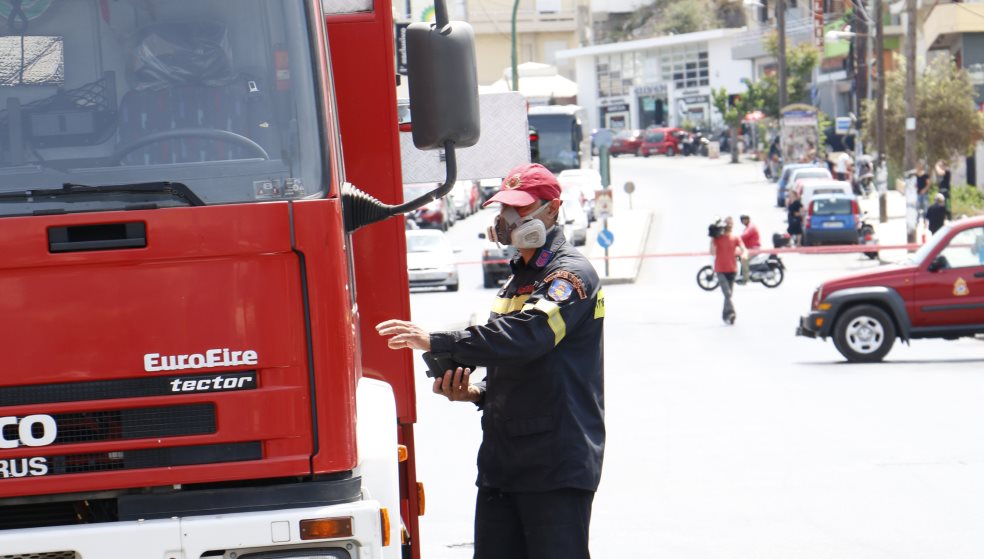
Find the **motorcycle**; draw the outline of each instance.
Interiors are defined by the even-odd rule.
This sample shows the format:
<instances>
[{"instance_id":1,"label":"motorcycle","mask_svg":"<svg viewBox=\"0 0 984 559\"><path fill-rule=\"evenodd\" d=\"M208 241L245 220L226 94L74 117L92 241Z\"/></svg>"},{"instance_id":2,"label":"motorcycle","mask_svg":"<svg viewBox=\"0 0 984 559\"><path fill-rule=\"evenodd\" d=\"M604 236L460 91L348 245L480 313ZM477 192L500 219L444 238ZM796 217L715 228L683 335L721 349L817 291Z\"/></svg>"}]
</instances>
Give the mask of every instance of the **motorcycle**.
<instances>
[{"instance_id":1,"label":"motorcycle","mask_svg":"<svg viewBox=\"0 0 984 559\"><path fill-rule=\"evenodd\" d=\"M777 254L758 254L749 259L749 282L758 282L768 288L774 288L780 285L784 278L784 264ZM719 285L718 277L711 265L706 265L699 270L696 277L698 285L706 291L715 291Z\"/></svg>"},{"instance_id":2,"label":"motorcycle","mask_svg":"<svg viewBox=\"0 0 984 559\"><path fill-rule=\"evenodd\" d=\"M859 231L859 243L862 245L866 245L877 246L878 242L873 225L867 222L867 220L863 218L860 224ZM873 260L878 258L878 252L876 251L863 252L864 255ZM867 217L867 213L865 213L865 217Z\"/></svg>"}]
</instances>

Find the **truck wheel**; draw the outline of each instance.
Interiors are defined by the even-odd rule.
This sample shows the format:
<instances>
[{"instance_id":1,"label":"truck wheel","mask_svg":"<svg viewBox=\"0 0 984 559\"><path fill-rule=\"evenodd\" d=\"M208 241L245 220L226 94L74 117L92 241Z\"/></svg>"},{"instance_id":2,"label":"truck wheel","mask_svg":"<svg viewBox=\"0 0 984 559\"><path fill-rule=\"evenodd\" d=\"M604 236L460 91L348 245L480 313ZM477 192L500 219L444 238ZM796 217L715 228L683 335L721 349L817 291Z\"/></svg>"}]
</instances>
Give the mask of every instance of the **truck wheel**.
<instances>
[{"instance_id":1,"label":"truck wheel","mask_svg":"<svg viewBox=\"0 0 984 559\"><path fill-rule=\"evenodd\" d=\"M870 305L860 305L848 309L838 319L834 328L834 336L835 346L842 355L850 362L880 362L891 348L894 343L896 334L894 324L890 316L880 308Z\"/></svg>"}]
</instances>

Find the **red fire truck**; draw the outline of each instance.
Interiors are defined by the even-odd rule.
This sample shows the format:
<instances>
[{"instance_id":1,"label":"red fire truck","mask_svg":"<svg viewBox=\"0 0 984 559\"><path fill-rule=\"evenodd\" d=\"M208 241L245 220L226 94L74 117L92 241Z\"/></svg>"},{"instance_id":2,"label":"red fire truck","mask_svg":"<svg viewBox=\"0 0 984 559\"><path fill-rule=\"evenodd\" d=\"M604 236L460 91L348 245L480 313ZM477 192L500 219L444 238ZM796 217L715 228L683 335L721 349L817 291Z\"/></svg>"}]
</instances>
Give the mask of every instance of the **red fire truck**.
<instances>
[{"instance_id":1,"label":"red fire truck","mask_svg":"<svg viewBox=\"0 0 984 559\"><path fill-rule=\"evenodd\" d=\"M0 344L0 555L7 559L377 558L418 557L417 520L424 506L414 467L415 396L410 353L389 351L371 327L383 319L409 316L403 220L388 219L427 201L402 202L396 102L392 8L386 0L5 0L0 3ZM414 140L418 147L448 150L448 183L431 195L440 196L454 183L454 145L469 146L478 138L474 53L468 26L449 22L439 1L436 25L416 24L409 31Z\"/></svg>"}]
</instances>

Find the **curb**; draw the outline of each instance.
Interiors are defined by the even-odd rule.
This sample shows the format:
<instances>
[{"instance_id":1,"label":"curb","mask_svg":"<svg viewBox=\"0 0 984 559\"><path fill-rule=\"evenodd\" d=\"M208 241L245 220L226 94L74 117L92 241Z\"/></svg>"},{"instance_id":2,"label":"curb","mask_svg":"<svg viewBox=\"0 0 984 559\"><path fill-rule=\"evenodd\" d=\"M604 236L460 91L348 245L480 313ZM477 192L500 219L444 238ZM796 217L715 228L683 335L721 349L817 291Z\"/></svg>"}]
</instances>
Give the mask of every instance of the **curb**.
<instances>
[{"instance_id":1,"label":"curb","mask_svg":"<svg viewBox=\"0 0 984 559\"><path fill-rule=\"evenodd\" d=\"M632 273L627 276L599 276L600 282L602 286L609 285L618 285L631 284L635 283L641 268L642 258L636 258ZM639 255L643 254L648 243L649 232L653 221L653 213L651 210L646 212L644 219L643 233L640 237L640 243L636 254Z\"/></svg>"}]
</instances>

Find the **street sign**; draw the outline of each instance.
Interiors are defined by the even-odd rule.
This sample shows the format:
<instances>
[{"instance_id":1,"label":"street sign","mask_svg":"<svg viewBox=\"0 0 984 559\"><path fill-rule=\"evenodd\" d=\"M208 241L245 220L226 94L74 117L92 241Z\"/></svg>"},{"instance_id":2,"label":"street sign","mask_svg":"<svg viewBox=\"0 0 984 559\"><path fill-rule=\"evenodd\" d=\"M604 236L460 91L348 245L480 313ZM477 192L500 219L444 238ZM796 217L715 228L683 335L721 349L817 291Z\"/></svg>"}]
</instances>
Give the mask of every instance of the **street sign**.
<instances>
[{"instance_id":1,"label":"street sign","mask_svg":"<svg viewBox=\"0 0 984 559\"><path fill-rule=\"evenodd\" d=\"M604 229L597 235L597 243L601 246L606 249L610 247L613 243L614 239L613 233L609 229Z\"/></svg>"},{"instance_id":2,"label":"street sign","mask_svg":"<svg viewBox=\"0 0 984 559\"><path fill-rule=\"evenodd\" d=\"M837 117L835 120L835 133L839 135L843 135L848 134L851 129L851 117Z\"/></svg>"},{"instance_id":3,"label":"street sign","mask_svg":"<svg viewBox=\"0 0 984 559\"><path fill-rule=\"evenodd\" d=\"M596 219L603 220L612 216L613 205L611 195L611 191L607 190L603 190L601 191L596 191L596 195L594 209Z\"/></svg>"},{"instance_id":4,"label":"street sign","mask_svg":"<svg viewBox=\"0 0 984 559\"><path fill-rule=\"evenodd\" d=\"M627 194L631 194L634 192L635 188L634 182L630 181L627 181L624 186L624 190Z\"/></svg>"}]
</instances>

